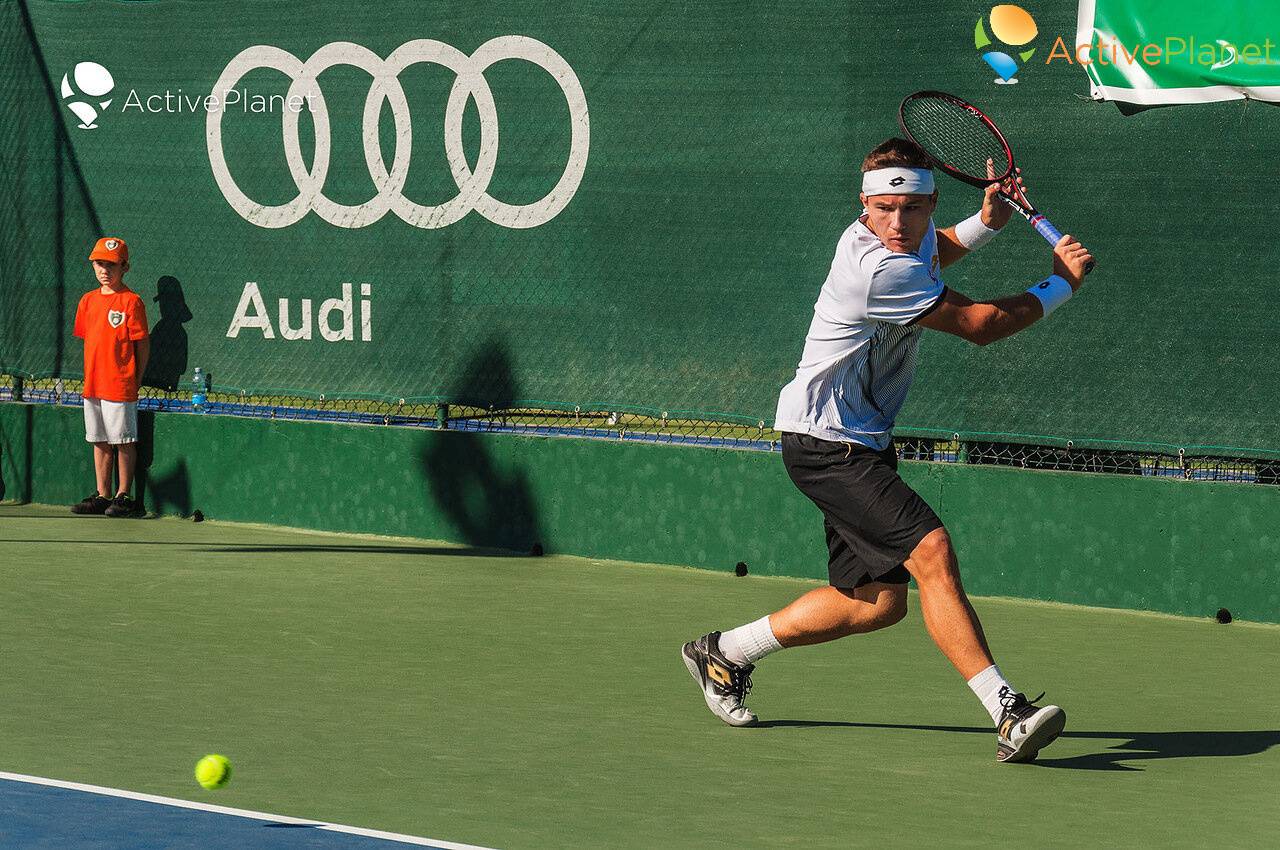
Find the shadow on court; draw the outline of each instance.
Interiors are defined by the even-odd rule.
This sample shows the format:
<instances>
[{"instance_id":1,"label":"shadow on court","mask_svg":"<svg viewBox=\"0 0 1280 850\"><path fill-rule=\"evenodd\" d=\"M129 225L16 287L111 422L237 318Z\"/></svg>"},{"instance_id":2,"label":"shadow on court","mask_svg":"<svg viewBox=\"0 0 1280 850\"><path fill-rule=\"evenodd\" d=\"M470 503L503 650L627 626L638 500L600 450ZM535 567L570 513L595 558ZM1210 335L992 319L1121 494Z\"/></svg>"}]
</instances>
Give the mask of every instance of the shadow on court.
<instances>
[{"instance_id":1,"label":"shadow on court","mask_svg":"<svg viewBox=\"0 0 1280 850\"><path fill-rule=\"evenodd\" d=\"M1112 732L1104 731L1065 731L1061 737L1065 739L1124 741L1099 752L1057 759L1041 757L1033 763L1041 767L1084 770L1137 771L1142 769L1120 763L1137 760L1258 755L1280 744L1280 730L1243 731ZM971 727L913 724L899 724L841 721L782 720L761 721L755 728L788 728L839 727L873 729L888 729L993 735L995 731L989 727Z\"/></svg>"},{"instance_id":2,"label":"shadow on court","mask_svg":"<svg viewBox=\"0 0 1280 850\"><path fill-rule=\"evenodd\" d=\"M0 538L0 543L64 546L74 545L145 546L175 547L194 552L238 554L322 553L340 553L374 555L409 555L455 557L527 557L524 553L495 548L396 545L322 544L311 545L303 544L233 544L200 545L188 540L160 541L141 541L120 539L102 540L46 539L24 539ZM80 521L101 522L117 526L131 521L97 517L88 518L69 516Z\"/></svg>"},{"instance_id":3,"label":"shadow on court","mask_svg":"<svg viewBox=\"0 0 1280 850\"><path fill-rule=\"evenodd\" d=\"M454 557L527 557L524 553L504 549L475 547L423 547L407 546L315 545L253 545L233 546L191 547L194 551L206 552L255 553L313 553L317 552L332 553L415 555Z\"/></svg>"}]
</instances>

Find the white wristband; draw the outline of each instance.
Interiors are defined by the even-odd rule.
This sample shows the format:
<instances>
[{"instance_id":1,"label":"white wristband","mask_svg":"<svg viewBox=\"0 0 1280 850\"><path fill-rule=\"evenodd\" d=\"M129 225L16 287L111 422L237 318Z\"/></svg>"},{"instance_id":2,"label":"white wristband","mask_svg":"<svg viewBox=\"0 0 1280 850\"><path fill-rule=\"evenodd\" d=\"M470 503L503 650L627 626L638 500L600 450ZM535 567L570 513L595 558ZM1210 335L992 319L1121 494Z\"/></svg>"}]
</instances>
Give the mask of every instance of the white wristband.
<instances>
[{"instance_id":1,"label":"white wristband","mask_svg":"<svg viewBox=\"0 0 1280 850\"><path fill-rule=\"evenodd\" d=\"M984 245L994 237L1000 231L986 226L981 217L981 211L957 224L954 229L957 240L966 249L972 251Z\"/></svg>"},{"instance_id":2,"label":"white wristband","mask_svg":"<svg viewBox=\"0 0 1280 850\"><path fill-rule=\"evenodd\" d=\"M1057 275L1051 275L1049 278L1029 288L1027 292L1035 296L1041 303L1044 316L1048 316L1059 306L1069 300L1073 293L1071 285L1063 278Z\"/></svg>"}]
</instances>

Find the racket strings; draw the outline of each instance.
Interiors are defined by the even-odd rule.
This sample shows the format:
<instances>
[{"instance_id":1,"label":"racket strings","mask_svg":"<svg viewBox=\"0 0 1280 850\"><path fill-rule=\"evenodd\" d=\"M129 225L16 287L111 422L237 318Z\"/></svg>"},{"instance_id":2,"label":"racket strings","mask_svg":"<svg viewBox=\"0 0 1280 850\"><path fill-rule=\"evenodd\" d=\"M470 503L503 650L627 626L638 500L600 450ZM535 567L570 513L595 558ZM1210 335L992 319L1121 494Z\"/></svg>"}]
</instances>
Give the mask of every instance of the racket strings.
<instances>
[{"instance_id":1,"label":"racket strings","mask_svg":"<svg viewBox=\"0 0 1280 850\"><path fill-rule=\"evenodd\" d=\"M910 99L903 105L901 115L904 129L910 137L934 158L953 169L978 180L988 180L987 159L991 159L997 177L1004 176L1012 166L1011 156L999 138L983 120L959 104L938 97L919 97Z\"/></svg>"}]
</instances>

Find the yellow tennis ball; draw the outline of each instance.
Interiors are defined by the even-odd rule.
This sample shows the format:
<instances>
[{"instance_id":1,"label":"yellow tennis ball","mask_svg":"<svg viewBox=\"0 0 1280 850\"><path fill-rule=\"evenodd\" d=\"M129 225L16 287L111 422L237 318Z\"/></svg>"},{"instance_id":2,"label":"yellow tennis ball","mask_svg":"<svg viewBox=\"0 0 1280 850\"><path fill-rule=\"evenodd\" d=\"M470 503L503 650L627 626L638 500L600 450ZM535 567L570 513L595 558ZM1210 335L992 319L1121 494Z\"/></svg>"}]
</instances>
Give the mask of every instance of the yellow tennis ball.
<instances>
[{"instance_id":1,"label":"yellow tennis ball","mask_svg":"<svg viewBox=\"0 0 1280 850\"><path fill-rule=\"evenodd\" d=\"M200 759L195 765L195 778L202 787L211 790L220 788L227 784L231 776L231 765L227 758L218 754L209 754Z\"/></svg>"}]
</instances>

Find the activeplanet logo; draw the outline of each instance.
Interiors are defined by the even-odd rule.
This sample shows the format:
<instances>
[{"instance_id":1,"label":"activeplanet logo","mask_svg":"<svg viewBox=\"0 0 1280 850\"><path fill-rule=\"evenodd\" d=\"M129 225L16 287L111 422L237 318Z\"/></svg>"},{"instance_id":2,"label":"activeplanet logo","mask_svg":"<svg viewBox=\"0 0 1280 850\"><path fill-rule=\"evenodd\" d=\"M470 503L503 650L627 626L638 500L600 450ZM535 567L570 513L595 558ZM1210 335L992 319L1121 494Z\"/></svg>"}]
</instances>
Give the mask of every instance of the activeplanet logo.
<instances>
[{"instance_id":1,"label":"activeplanet logo","mask_svg":"<svg viewBox=\"0 0 1280 850\"><path fill-rule=\"evenodd\" d=\"M993 81L998 84L1016 84L1018 80L1015 75L1021 66L1031 59L1036 51L1036 47L1027 47L1038 36L1038 28L1032 16L1018 5L1002 4L992 8L987 19L991 31L989 36L982 17L976 22L974 37L975 48L980 51L981 57L999 76ZM1016 53L1016 59L1009 53ZM1028 48L1019 51L1015 48Z\"/></svg>"},{"instance_id":2,"label":"activeplanet logo","mask_svg":"<svg viewBox=\"0 0 1280 850\"><path fill-rule=\"evenodd\" d=\"M98 129L97 119L100 115L100 110L104 110L111 104L112 98L102 99L113 91L115 84L114 79L106 67L98 63L90 61L83 61L76 64L72 71L63 75L61 82L61 96L64 104L80 121L78 129Z\"/></svg>"}]
</instances>

